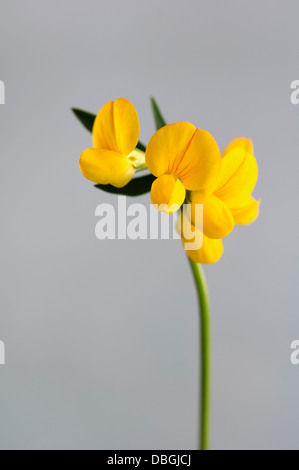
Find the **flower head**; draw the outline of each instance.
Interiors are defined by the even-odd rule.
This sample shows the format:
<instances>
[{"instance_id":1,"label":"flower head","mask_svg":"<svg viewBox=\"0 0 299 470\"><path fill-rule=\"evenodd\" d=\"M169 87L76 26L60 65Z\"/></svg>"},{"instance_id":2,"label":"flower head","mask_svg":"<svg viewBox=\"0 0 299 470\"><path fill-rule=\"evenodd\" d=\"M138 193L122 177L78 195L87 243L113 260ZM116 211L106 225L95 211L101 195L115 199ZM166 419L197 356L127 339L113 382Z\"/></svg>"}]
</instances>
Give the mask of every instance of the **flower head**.
<instances>
[{"instance_id":1,"label":"flower head","mask_svg":"<svg viewBox=\"0 0 299 470\"><path fill-rule=\"evenodd\" d=\"M144 153L136 148L139 136L139 121L137 113L133 105L127 99L121 98L114 101L110 101L104 105L98 114L95 120L92 132L94 148L86 149L80 157L79 164L81 171L86 178L100 184L110 184L119 188L125 186L133 177L137 169L144 161Z\"/></svg>"},{"instance_id":2,"label":"flower head","mask_svg":"<svg viewBox=\"0 0 299 470\"><path fill-rule=\"evenodd\" d=\"M187 250L189 257L194 261L202 263L213 263L219 260L223 252L222 241L221 239L228 235L233 229L235 224L248 224L254 221L258 217L260 201L255 200L251 195L257 181L258 173L258 169L256 160L253 154L253 147L252 143L249 139L239 138L231 142L225 150L221 159L221 165L219 174L215 184L205 190L199 191L192 191L190 194L191 209L189 222L194 233L201 228L203 232L203 242L202 247L192 250ZM203 204L203 226L198 228L194 215L196 204ZM182 241L184 246L186 246L187 241L182 232Z\"/></svg>"},{"instance_id":3,"label":"flower head","mask_svg":"<svg viewBox=\"0 0 299 470\"><path fill-rule=\"evenodd\" d=\"M147 146L145 158L147 166L151 173L157 177L152 186L151 197L153 204L159 209L169 213L175 212L183 203L185 199L186 190L192 191L203 190L208 187L213 183L219 172L221 156L217 143L211 135L205 130L197 129L192 124L185 122L180 122L173 124L167 125L156 132Z\"/></svg>"}]
</instances>

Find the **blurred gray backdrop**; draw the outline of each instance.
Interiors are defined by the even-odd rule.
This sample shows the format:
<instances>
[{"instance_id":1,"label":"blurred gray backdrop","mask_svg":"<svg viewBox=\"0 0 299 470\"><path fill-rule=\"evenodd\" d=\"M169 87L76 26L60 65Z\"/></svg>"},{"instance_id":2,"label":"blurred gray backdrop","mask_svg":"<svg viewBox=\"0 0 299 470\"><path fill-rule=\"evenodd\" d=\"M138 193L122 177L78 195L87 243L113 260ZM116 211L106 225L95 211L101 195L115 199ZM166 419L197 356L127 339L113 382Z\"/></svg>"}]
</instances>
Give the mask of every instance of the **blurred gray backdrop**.
<instances>
[{"instance_id":1,"label":"blurred gray backdrop","mask_svg":"<svg viewBox=\"0 0 299 470\"><path fill-rule=\"evenodd\" d=\"M219 263L206 268L212 301L213 373L212 442L213 449L299 449L299 368L290 364L290 343L299 338L298 263L298 231L299 108L290 103L290 82L299 78L299 1L186 0L123 0L51 0L0 0L0 78L6 84L6 104L0 107L1 197L0 339L6 344L6 365L0 367L0 449L191 449L196 447L198 376L198 323L196 297L191 274L179 241L98 241L95 236L95 207L102 202L118 203L116 197L97 191L80 173L77 160L82 150L90 146L91 137L70 112L73 105L96 113L106 101L123 96L133 102L140 116L142 141L147 142L154 130L148 96L155 95L168 121L187 120L210 131L222 147L239 134L253 138L259 167L259 181L254 195L262 200L260 218L253 226L237 228L224 242L224 256ZM149 203L149 195L137 200Z\"/></svg>"}]
</instances>

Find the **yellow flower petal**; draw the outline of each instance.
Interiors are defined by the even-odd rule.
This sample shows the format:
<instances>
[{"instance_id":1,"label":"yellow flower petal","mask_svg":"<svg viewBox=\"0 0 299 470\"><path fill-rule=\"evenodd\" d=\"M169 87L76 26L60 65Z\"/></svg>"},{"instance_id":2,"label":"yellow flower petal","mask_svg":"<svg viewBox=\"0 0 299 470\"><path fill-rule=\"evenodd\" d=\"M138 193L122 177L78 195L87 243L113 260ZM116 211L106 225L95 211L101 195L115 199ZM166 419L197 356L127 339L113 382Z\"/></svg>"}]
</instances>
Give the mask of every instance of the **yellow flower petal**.
<instances>
[{"instance_id":1,"label":"yellow flower petal","mask_svg":"<svg viewBox=\"0 0 299 470\"><path fill-rule=\"evenodd\" d=\"M237 148L241 148L247 152L254 154L254 149L252 141L250 139L242 137L240 137L233 140L233 141L228 144L223 153L223 156L230 152L230 151L235 149Z\"/></svg>"},{"instance_id":2,"label":"yellow flower petal","mask_svg":"<svg viewBox=\"0 0 299 470\"><path fill-rule=\"evenodd\" d=\"M95 148L109 150L120 153L125 156L129 155L135 148L138 142L140 129L138 115L133 105L128 100L121 98L115 101L111 101L105 104L97 115L93 128L93 143Z\"/></svg>"},{"instance_id":3,"label":"yellow flower petal","mask_svg":"<svg viewBox=\"0 0 299 470\"><path fill-rule=\"evenodd\" d=\"M135 173L135 170L132 164L129 160L118 153L109 150L87 149L81 154L79 161L79 165L82 172L86 178L99 184L110 184L116 187L120 188L126 185L133 177Z\"/></svg>"},{"instance_id":4,"label":"yellow flower petal","mask_svg":"<svg viewBox=\"0 0 299 470\"><path fill-rule=\"evenodd\" d=\"M202 247L198 250L191 250L186 251L187 255L195 262L203 264L210 264L218 262L221 257L223 253L223 247L222 240L216 239L210 239L203 234L203 243Z\"/></svg>"},{"instance_id":5,"label":"yellow flower petal","mask_svg":"<svg viewBox=\"0 0 299 470\"><path fill-rule=\"evenodd\" d=\"M151 198L152 202L156 207L159 210L170 214L178 210L183 203L185 199L185 188L177 176L172 174L165 174L160 176L153 182L151 190Z\"/></svg>"},{"instance_id":6,"label":"yellow flower petal","mask_svg":"<svg viewBox=\"0 0 299 470\"><path fill-rule=\"evenodd\" d=\"M246 153L241 149L233 149L228 153L224 155L221 159L220 171L218 177L217 182L215 185L214 190L222 188L237 172L239 168L242 164L244 160Z\"/></svg>"},{"instance_id":7,"label":"yellow flower petal","mask_svg":"<svg viewBox=\"0 0 299 470\"><path fill-rule=\"evenodd\" d=\"M231 211L233 215L236 224L249 224L255 220L258 216L259 214L259 209L260 201L256 201L253 197L249 197L244 206L236 208L231 208Z\"/></svg>"},{"instance_id":8,"label":"yellow flower petal","mask_svg":"<svg viewBox=\"0 0 299 470\"><path fill-rule=\"evenodd\" d=\"M187 215L183 212L179 217L176 226L178 233L180 234L183 246L188 256L195 262L205 264L211 264L217 262L221 257L223 253L223 247L222 240L218 239L211 239L206 236L190 223Z\"/></svg>"},{"instance_id":9,"label":"yellow flower petal","mask_svg":"<svg viewBox=\"0 0 299 470\"><path fill-rule=\"evenodd\" d=\"M150 140L147 147L145 156L148 169L154 176L158 177L166 173L171 173L174 166L175 166L175 162L179 162L183 157L194 134L196 129L192 124L185 122L181 122L179 123L169 124L156 132Z\"/></svg>"},{"instance_id":10,"label":"yellow flower petal","mask_svg":"<svg viewBox=\"0 0 299 470\"><path fill-rule=\"evenodd\" d=\"M215 180L219 174L221 158L220 150L215 140L209 132L197 128L184 155L180 162L175 162L175 164L172 171L178 175L188 190L198 190L209 187Z\"/></svg>"},{"instance_id":11,"label":"yellow flower petal","mask_svg":"<svg viewBox=\"0 0 299 470\"><path fill-rule=\"evenodd\" d=\"M218 185L214 193L219 198L225 202L230 207L236 207L243 206L255 187L258 175L258 169L255 157L250 153L239 147L224 155L221 160L221 165L220 176L218 181Z\"/></svg>"},{"instance_id":12,"label":"yellow flower petal","mask_svg":"<svg viewBox=\"0 0 299 470\"><path fill-rule=\"evenodd\" d=\"M146 155L146 162L151 173L158 177L165 173L172 173L177 175L182 181L186 189L191 190L198 190L210 186L219 172L221 155L217 144L213 137L205 130L196 129L191 123L182 122L168 125L160 129L152 138L147 146Z\"/></svg>"},{"instance_id":13,"label":"yellow flower petal","mask_svg":"<svg viewBox=\"0 0 299 470\"><path fill-rule=\"evenodd\" d=\"M203 204L203 231L206 236L213 239L218 239L223 238L229 234L234 229L234 219L230 210L226 204L215 196L214 195L208 196L203 196L201 192L193 192L191 194L192 206L199 204ZM194 207L192 207L191 216L192 223L196 225L196 221L194 218L195 212Z\"/></svg>"}]
</instances>

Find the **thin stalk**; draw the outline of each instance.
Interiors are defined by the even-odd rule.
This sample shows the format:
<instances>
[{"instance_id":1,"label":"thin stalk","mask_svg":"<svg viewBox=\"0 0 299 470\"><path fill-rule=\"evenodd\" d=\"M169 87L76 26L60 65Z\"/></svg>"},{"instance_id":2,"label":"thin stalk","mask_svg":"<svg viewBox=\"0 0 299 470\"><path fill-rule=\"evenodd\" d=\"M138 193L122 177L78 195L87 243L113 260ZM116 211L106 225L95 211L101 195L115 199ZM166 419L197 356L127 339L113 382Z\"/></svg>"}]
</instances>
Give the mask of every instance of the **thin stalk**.
<instances>
[{"instance_id":1,"label":"thin stalk","mask_svg":"<svg viewBox=\"0 0 299 470\"><path fill-rule=\"evenodd\" d=\"M199 450L209 450L210 418L210 385L211 375L210 366L211 362L210 353L210 307L208 290L203 268L188 257L194 278L198 295L200 320L200 336L201 340L200 355L201 368L200 389L199 387L200 393L199 434Z\"/></svg>"}]
</instances>

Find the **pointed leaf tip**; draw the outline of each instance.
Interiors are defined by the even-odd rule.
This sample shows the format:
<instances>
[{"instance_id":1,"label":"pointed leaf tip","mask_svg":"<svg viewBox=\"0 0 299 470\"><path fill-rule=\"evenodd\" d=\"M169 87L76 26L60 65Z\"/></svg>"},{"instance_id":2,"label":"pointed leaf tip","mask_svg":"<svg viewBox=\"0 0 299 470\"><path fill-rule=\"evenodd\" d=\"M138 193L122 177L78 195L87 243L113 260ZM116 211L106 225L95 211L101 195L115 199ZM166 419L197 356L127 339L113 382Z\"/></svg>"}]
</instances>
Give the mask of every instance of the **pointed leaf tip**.
<instances>
[{"instance_id":1,"label":"pointed leaf tip","mask_svg":"<svg viewBox=\"0 0 299 470\"><path fill-rule=\"evenodd\" d=\"M151 98L152 110L153 112L156 128L158 130L166 125L166 122L155 99L152 96Z\"/></svg>"},{"instance_id":2,"label":"pointed leaf tip","mask_svg":"<svg viewBox=\"0 0 299 470\"><path fill-rule=\"evenodd\" d=\"M96 116L96 115L77 108L72 108L73 113L75 114L78 119L82 124L88 131L92 132L93 127Z\"/></svg>"}]
</instances>

